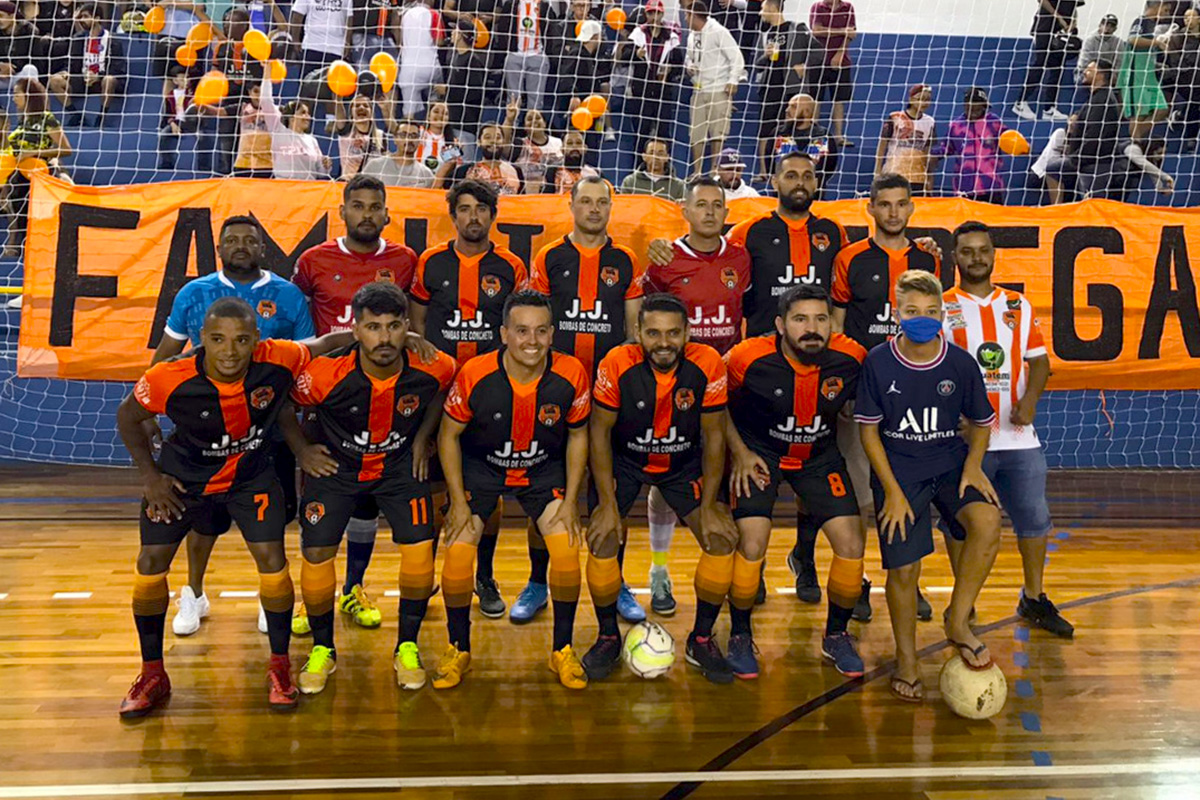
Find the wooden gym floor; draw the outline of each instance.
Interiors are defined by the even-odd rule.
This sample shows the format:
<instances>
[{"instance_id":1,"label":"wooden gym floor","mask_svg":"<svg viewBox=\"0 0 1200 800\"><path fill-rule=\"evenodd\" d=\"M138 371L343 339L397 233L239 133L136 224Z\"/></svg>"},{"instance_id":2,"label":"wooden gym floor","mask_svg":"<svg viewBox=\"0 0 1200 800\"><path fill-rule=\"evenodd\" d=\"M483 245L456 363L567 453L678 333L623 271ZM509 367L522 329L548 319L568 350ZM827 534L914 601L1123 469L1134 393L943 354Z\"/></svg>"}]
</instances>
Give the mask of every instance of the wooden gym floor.
<instances>
[{"instance_id":1,"label":"wooden gym floor","mask_svg":"<svg viewBox=\"0 0 1200 800\"><path fill-rule=\"evenodd\" d=\"M993 720L972 723L953 716L936 693L938 667L950 655L936 622L919 626L928 699L916 708L891 699L886 684L891 636L882 594L875 593L873 623L853 626L869 669L865 678L848 682L819 660L824 606L804 606L779 590L792 587L783 558L793 539L784 509L768 561L769 601L754 614L764 674L756 681L712 687L683 663L681 647L693 612L691 578L698 551L687 532L678 534L671 562L680 610L664 623L677 639L678 662L667 678L646 683L623 671L576 694L560 687L545 665L551 629L548 613L524 628L475 615L475 668L459 689L403 693L395 687L389 660L395 640L395 548L381 536L367 585L386 613L383 629L367 632L338 621L339 668L324 695L303 698L296 714L276 715L265 709L266 640L257 632L254 567L236 532L220 540L207 583L213 615L192 638L167 637L166 654L175 692L166 710L136 723L121 723L115 709L139 666L129 606L130 575L137 546L136 485L129 471L20 466L0 470L0 798L104 796L379 797L403 790L407 796L441 798L566 796L584 798L700 797L995 798L1171 798L1200 797L1200 536L1200 476L1194 473L1070 473L1051 476L1057 526L1049 555L1047 586L1078 632L1072 643L1030 630L1013 616L1022 572L1011 533L978 605L985 638L1009 680L1008 706ZM501 538L496 574L510 604L527 576L524 537L512 519ZM922 582L939 618L951 585L943 555L927 558ZM644 527L634 527L625 571L632 586L645 586L649 561ZM444 611L435 598L420 642L428 665L445 645ZM595 638L595 623L585 590L575 639L582 650ZM881 585L877 544L868 542L868 575ZM187 571L181 555L171 576L173 590L182 585ZM293 665L302 665L308 639L293 642ZM288 535L294 574L298 548L294 531ZM822 574L830 553L823 541L817 554Z\"/></svg>"}]
</instances>

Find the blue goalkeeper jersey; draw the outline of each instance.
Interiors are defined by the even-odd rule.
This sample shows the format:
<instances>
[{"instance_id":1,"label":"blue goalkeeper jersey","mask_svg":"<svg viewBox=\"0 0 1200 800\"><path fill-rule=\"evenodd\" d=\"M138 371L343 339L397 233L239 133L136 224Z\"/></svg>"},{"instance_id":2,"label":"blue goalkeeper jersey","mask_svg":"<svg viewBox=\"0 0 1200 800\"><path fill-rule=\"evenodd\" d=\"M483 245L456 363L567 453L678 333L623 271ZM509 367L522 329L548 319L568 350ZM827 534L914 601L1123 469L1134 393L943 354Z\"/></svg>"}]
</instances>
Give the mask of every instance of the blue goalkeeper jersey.
<instances>
[{"instance_id":1,"label":"blue goalkeeper jersey","mask_svg":"<svg viewBox=\"0 0 1200 800\"><path fill-rule=\"evenodd\" d=\"M207 310L214 301L226 297L237 297L246 301L256 312L258 330L261 338L300 340L315 336L315 331L306 296L293 283L267 270L259 280L245 284L230 280L221 271L195 279L184 285L175 298L165 328L165 334L177 340L190 340L195 347L200 345L200 333Z\"/></svg>"}]
</instances>

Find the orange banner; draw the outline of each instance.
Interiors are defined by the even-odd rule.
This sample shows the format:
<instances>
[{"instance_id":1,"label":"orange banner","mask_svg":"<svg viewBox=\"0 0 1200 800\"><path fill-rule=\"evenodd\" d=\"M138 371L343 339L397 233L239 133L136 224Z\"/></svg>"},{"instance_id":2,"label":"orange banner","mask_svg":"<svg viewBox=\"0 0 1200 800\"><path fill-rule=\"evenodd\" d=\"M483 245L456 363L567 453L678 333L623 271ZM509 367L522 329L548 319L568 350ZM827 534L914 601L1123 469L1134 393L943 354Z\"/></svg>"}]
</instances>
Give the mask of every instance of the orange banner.
<instances>
[{"instance_id":1,"label":"orange banner","mask_svg":"<svg viewBox=\"0 0 1200 800\"><path fill-rule=\"evenodd\" d=\"M240 179L225 179L106 188L77 187L39 176L34 187L26 255L18 372L21 377L134 380L148 364L176 292L188 279L217 269L215 238L221 221L230 215L251 213L261 222L268 237L268 267L287 277L304 249L345 231L338 214L342 184ZM998 252L996 281L1025 291L1037 309L1052 355L1051 388L1200 389L1200 312L1189 252L1200 250L1200 211L1130 206L1104 200L1046 208L990 206L957 199L919 199L912 234L933 236L950 258L950 232L965 219L979 219L994 227ZM571 220L565 196L503 197L494 236L527 261L542 245L571 231ZM392 221L384 236L421 250L454 235L442 192L392 189L387 195ZM615 202L611 227L615 239L642 254L652 238L679 236L686 228L676 205L653 197L619 196ZM853 239L869 234L863 200L818 204L814 211L843 223ZM774 199L734 201L729 223L774 207Z\"/></svg>"}]
</instances>

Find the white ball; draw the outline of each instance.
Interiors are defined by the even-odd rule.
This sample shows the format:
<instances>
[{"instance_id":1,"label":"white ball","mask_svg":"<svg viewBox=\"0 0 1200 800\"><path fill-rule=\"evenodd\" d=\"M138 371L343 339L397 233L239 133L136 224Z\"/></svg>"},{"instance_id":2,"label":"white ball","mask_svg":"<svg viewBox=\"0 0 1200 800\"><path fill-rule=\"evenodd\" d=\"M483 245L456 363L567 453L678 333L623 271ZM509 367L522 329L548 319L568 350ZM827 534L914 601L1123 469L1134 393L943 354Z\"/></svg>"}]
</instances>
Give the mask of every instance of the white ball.
<instances>
[{"instance_id":1,"label":"white ball","mask_svg":"<svg viewBox=\"0 0 1200 800\"><path fill-rule=\"evenodd\" d=\"M668 672L675 660L674 639L662 626L652 621L642 621L632 626L626 634L622 650L623 659L634 674L646 679L653 679Z\"/></svg>"},{"instance_id":2,"label":"white ball","mask_svg":"<svg viewBox=\"0 0 1200 800\"><path fill-rule=\"evenodd\" d=\"M1007 684L1005 676L994 662L987 670L972 670L957 654L945 663L940 673L939 686L943 698L954 713L964 718L980 720L991 718L1003 709L1007 696Z\"/></svg>"}]
</instances>

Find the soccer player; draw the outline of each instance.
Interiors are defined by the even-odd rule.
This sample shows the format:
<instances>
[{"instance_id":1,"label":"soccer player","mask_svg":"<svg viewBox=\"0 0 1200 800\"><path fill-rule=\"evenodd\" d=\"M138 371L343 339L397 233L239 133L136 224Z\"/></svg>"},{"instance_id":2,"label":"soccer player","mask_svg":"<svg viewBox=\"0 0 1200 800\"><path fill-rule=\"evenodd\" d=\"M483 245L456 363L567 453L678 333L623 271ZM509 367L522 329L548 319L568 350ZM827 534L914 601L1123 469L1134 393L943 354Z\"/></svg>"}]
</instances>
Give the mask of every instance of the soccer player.
<instances>
[{"instance_id":1,"label":"soccer player","mask_svg":"<svg viewBox=\"0 0 1200 800\"><path fill-rule=\"evenodd\" d=\"M259 334L262 338L299 340L314 337L314 328L305 295L288 280L260 267L265 257L265 238L258 222L250 216L232 216L223 221L218 238L218 251L222 270L187 282L176 295L161 339L151 361L155 364L180 354L190 340L194 347L201 345L201 334L207 311L215 300L224 297L238 297L246 301L254 311ZM171 622L174 634L184 636L195 633L211 608L203 589L203 580L216 537L193 532L187 536L188 583L181 588L177 602L179 610ZM284 520L294 519L297 500L294 457L280 438L268 444L273 453L274 467L284 491ZM266 614L260 610L258 627L266 633ZM150 421L152 437L161 436Z\"/></svg>"},{"instance_id":2,"label":"soccer player","mask_svg":"<svg viewBox=\"0 0 1200 800\"><path fill-rule=\"evenodd\" d=\"M643 270L632 250L613 242L607 230L612 208L612 187L602 177L585 177L571 188L570 203L574 224L572 233L545 246L536 256L531 270L530 287L550 297L554 318L554 349L578 357L592 379L599 361L614 347L635 338L637 313L641 303ZM513 605L509 617L515 622L529 622L548 603L547 572L550 555L538 546L542 539L532 527L529 532L530 580ZM618 612L628 623L645 620L645 613L623 580L618 597ZM623 563L624 542L619 560Z\"/></svg>"},{"instance_id":3,"label":"soccer player","mask_svg":"<svg viewBox=\"0 0 1200 800\"><path fill-rule=\"evenodd\" d=\"M891 679L891 692L904 701L919 702L924 698L916 652L916 591L921 559L933 551L930 505L937 506L940 515L957 519L967 539L960 555L944 633L969 668L984 669L992 664L989 651L969 627L968 615L995 560L999 538L999 513L995 491L981 467L995 415L973 358L942 336L943 301L941 284L935 276L922 270L909 270L898 276L894 293L901 334L870 351L864 364L856 401L855 418L861 425L861 439L873 472L872 481L883 566L888 573L886 595L896 647L897 667ZM962 417L967 421L964 440L957 431Z\"/></svg>"},{"instance_id":4,"label":"soccer player","mask_svg":"<svg viewBox=\"0 0 1200 800\"><path fill-rule=\"evenodd\" d=\"M730 592L733 635L751 638L750 617L771 532L773 511L779 484L786 479L818 528L825 531L834 552L828 579L829 608L821 651L844 676L861 677L864 665L846 628L861 592L865 534L859 523L858 501L837 441L835 420L855 392L866 351L852 339L832 331L831 306L824 287L805 285L792 287L780 300L775 335L750 338L734 347L726 356L731 397L725 428L733 462L731 486L733 494L732 511L740 536L734 567L734 590L750 584L749 593ZM754 646L738 648L745 654L745 675L757 675Z\"/></svg>"},{"instance_id":5,"label":"soccer player","mask_svg":"<svg viewBox=\"0 0 1200 800\"><path fill-rule=\"evenodd\" d=\"M428 461L445 394L457 368L453 359L440 351L430 365L404 352L408 328L408 301L403 291L392 282L371 282L359 289L352 299L355 346L312 361L298 377L292 396L297 405L315 408L315 442L309 442L293 419L283 425L301 467L307 475L301 501L302 591L314 639L313 648L297 679L300 690L308 695L322 691L337 665L334 643L334 558L348 520L366 497L385 513L401 553L399 631L394 660L397 683L403 689L418 690L426 681L416 640L434 583L433 501L428 480Z\"/></svg>"},{"instance_id":6,"label":"soccer player","mask_svg":"<svg viewBox=\"0 0 1200 800\"><path fill-rule=\"evenodd\" d=\"M293 280L309 299L318 336L333 331L347 331L356 327L351 301L361 287L372 281L391 282L405 290L410 287L417 265L416 253L404 244L385 240L382 235L390 220L386 202L386 186L376 178L358 174L349 180L343 190L343 202L338 211L346 227L346 235L309 248L297 260ZM346 577L337 601L338 607L363 628L376 628L382 623L382 614L364 590L365 574L372 555L378 528L379 510L371 494L363 493L346 526ZM306 633L310 630L306 609L302 607L293 620L294 633Z\"/></svg>"},{"instance_id":7,"label":"soccer player","mask_svg":"<svg viewBox=\"0 0 1200 800\"><path fill-rule=\"evenodd\" d=\"M658 293L645 296L638 317L638 341L612 349L599 366L594 394L595 406L590 434L592 488L589 492L588 581L599 624L599 638L582 660L590 678L607 676L620 659L621 643L616 620L616 603L620 580L617 558L622 526L643 485L657 487L668 506L693 531L703 551L695 575L697 606L694 627L687 640L686 658L713 683L730 683L736 674L753 677L740 669L751 645L749 637L730 636L730 659L723 657L712 629L727 595L755 594L757 571L749 585L730 589L735 573L736 528L727 508L717 500L725 464L724 413L727 396L726 367L713 347L689 341L690 328L686 304L675 296Z\"/></svg>"},{"instance_id":8,"label":"soccer player","mask_svg":"<svg viewBox=\"0 0 1200 800\"><path fill-rule=\"evenodd\" d=\"M724 189L716 179L708 176L690 180L685 192L682 212L690 231L671 245L672 257L665 264L653 255L644 280L646 292L669 293L681 298L687 310L690 341L713 347L721 355L742 339L744 297L752 283L750 258L744 248L727 240L723 233L728 211ZM647 501L652 559L650 578L652 610L661 615L672 615L676 607L666 563L677 517L657 486L652 488Z\"/></svg>"},{"instance_id":9,"label":"soccer player","mask_svg":"<svg viewBox=\"0 0 1200 800\"><path fill-rule=\"evenodd\" d=\"M500 349L504 302L509 295L527 282L527 270L520 258L507 249L492 242L490 236L498 208L498 194L490 184L465 179L447 193L449 212L456 229L456 237L421 254L410 293L414 303L411 309L411 326L438 348L454 357L460 366L477 355ZM493 566L501 509L497 503L495 517L491 518L479 546L476 591L480 599L480 610L486 617L497 618L504 616L506 606L494 577Z\"/></svg>"},{"instance_id":10,"label":"soccer player","mask_svg":"<svg viewBox=\"0 0 1200 800\"><path fill-rule=\"evenodd\" d=\"M1046 538L1053 526L1046 498L1046 460L1033 422L1038 402L1050 374L1050 361L1032 304L1019 292L995 286L991 280L995 262L995 248L988 225L971 220L960 225L952 235L961 282L944 294L945 309L944 334L977 359L992 408L997 412L983 466L1013 524L1023 565L1024 583L1017 608L1018 616L1062 638L1073 638L1074 629L1044 593ZM961 526L955 520L943 520L952 567L958 568L964 547Z\"/></svg>"},{"instance_id":11,"label":"soccer player","mask_svg":"<svg viewBox=\"0 0 1200 800\"><path fill-rule=\"evenodd\" d=\"M268 671L270 705L285 709L296 706L297 691L291 681L288 651L294 592L283 543L285 522L283 489L271 465L271 452L265 445L281 413L285 413L293 381L312 357L347 343L348 335L336 335L304 343L259 338L255 310L240 297L218 298L206 312L198 346L190 355L151 366L118 409L118 430L142 477L144 498L139 518L141 542L133 590L133 614L141 646L142 669L120 706L121 717L143 716L170 696L170 682L163 664L163 639L169 595L167 573L179 545L190 529L215 539L236 520L258 569L260 602L266 613L271 655ZM155 462L146 423L162 413L176 425Z\"/></svg>"},{"instance_id":12,"label":"soccer player","mask_svg":"<svg viewBox=\"0 0 1200 800\"><path fill-rule=\"evenodd\" d=\"M583 366L575 357L551 351L554 332L550 301L543 295L524 289L506 299L500 333L504 348L471 359L462 367L447 398L437 446L451 500L444 527L446 551L442 579L450 643L439 662L433 680L434 688L443 689L458 685L471 663L470 619L473 561L487 521L503 493L513 494L529 518L535 520L550 556L549 584L554 608L553 646L548 665L564 686L578 690L587 686L587 675L571 645L581 580L579 545L582 538L577 503L587 466L587 422L590 411L589 381Z\"/></svg>"}]
</instances>

